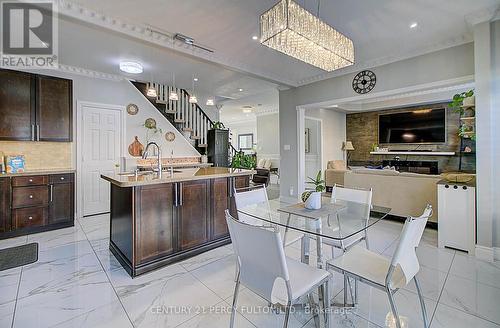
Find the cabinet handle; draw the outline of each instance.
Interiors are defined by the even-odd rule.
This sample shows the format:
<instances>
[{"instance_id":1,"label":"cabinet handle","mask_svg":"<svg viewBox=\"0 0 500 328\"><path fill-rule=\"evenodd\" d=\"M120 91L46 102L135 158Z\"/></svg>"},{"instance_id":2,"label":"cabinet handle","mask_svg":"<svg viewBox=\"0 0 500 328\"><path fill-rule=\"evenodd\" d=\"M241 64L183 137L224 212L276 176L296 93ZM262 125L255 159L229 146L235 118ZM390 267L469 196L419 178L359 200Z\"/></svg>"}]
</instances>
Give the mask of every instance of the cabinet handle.
<instances>
[{"instance_id":1,"label":"cabinet handle","mask_svg":"<svg viewBox=\"0 0 500 328\"><path fill-rule=\"evenodd\" d=\"M41 126L37 125L37 141L40 141L40 127Z\"/></svg>"},{"instance_id":2,"label":"cabinet handle","mask_svg":"<svg viewBox=\"0 0 500 328\"><path fill-rule=\"evenodd\" d=\"M33 179L29 179L29 182L32 183L33 181Z\"/></svg>"},{"instance_id":3,"label":"cabinet handle","mask_svg":"<svg viewBox=\"0 0 500 328\"><path fill-rule=\"evenodd\" d=\"M177 207L178 205L178 186L177 182L174 186L174 206Z\"/></svg>"},{"instance_id":4,"label":"cabinet handle","mask_svg":"<svg viewBox=\"0 0 500 328\"><path fill-rule=\"evenodd\" d=\"M35 141L35 124L31 124L31 141Z\"/></svg>"},{"instance_id":5,"label":"cabinet handle","mask_svg":"<svg viewBox=\"0 0 500 328\"><path fill-rule=\"evenodd\" d=\"M28 220L32 220L33 218L34 217L30 216L29 215Z\"/></svg>"},{"instance_id":6,"label":"cabinet handle","mask_svg":"<svg viewBox=\"0 0 500 328\"><path fill-rule=\"evenodd\" d=\"M61 177L60 180L65 180L65 178L63 177Z\"/></svg>"},{"instance_id":7,"label":"cabinet handle","mask_svg":"<svg viewBox=\"0 0 500 328\"><path fill-rule=\"evenodd\" d=\"M50 201L52 204L53 200L53 187L55 186L51 185L50 186Z\"/></svg>"},{"instance_id":8,"label":"cabinet handle","mask_svg":"<svg viewBox=\"0 0 500 328\"><path fill-rule=\"evenodd\" d=\"M33 199L33 195L29 195L29 198L32 199Z\"/></svg>"},{"instance_id":9,"label":"cabinet handle","mask_svg":"<svg viewBox=\"0 0 500 328\"><path fill-rule=\"evenodd\" d=\"M183 191L183 187L182 183L179 183L179 205L182 206L183 204L183 195L182 197Z\"/></svg>"}]
</instances>

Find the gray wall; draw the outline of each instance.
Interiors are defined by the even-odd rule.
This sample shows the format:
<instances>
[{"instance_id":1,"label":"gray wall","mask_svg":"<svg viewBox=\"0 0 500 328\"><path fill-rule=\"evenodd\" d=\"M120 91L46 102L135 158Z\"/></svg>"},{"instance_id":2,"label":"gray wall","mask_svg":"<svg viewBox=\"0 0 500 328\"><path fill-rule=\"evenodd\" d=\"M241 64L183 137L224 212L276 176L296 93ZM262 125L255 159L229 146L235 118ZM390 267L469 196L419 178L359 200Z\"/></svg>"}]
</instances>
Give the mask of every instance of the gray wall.
<instances>
[{"instance_id":1,"label":"gray wall","mask_svg":"<svg viewBox=\"0 0 500 328\"><path fill-rule=\"evenodd\" d=\"M271 114L259 115L256 117L257 121L257 158L270 158L272 161L272 166L280 168L280 144L279 129L280 125L278 113L273 113Z\"/></svg>"},{"instance_id":2,"label":"gray wall","mask_svg":"<svg viewBox=\"0 0 500 328\"><path fill-rule=\"evenodd\" d=\"M297 106L351 97L357 95L351 88L352 79L355 74L353 73L310 84L302 87L281 91L279 96L280 106L280 132L281 174L280 179L282 196L288 196L290 188L294 189L294 195L296 198L298 169L297 144ZM472 44L463 45L377 67L371 69L377 76L377 84L372 92L373 93L445 80L462 77L474 74L474 57ZM289 145L291 150L284 150L284 145Z\"/></svg>"}]
</instances>

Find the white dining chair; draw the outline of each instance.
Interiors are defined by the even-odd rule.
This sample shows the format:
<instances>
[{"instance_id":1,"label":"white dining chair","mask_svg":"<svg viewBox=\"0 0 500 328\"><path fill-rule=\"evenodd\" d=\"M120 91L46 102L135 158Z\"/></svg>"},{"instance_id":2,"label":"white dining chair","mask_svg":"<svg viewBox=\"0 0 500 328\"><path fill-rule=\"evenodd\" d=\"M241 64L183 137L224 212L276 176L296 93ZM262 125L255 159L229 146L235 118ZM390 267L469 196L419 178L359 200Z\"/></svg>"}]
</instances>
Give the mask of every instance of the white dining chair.
<instances>
[{"instance_id":1,"label":"white dining chair","mask_svg":"<svg viewBox=\"0 0 500 328\"><path fill-rule=\"evenodd\" d=\"M346 251L344 255L327 262L327 268L329 268L386 292L388 296L393 318L397 328L402 327L394 299L394 294L401 288L406 286L413 280L415 284L420 302L423 320L425 328L428 328L428 323L426 309L419 282L416 276L420 269L418 258L416 254L416 248L419 244L425 228L428 219L432 214L432 205L428 205L420 217L410 217L406 220L402 230L397 248L391 260L390 259L357 245ZM344 289L344 303L347 294Z\"/></svg>"},{"instance_id":2,"label":"white dining chair","mask_svg":"<svg viewBox=\"0 0 500 328\"><path fill-rule=\"evenodd\" d=\"M337 216L342 215L355 215L367 225L370 217L370 210L372 206L372 189L364 190L366 189L358 189L348 188L335 184L332 189L331 198L331 202L335 203L338 201L347 201L362 204L367 206L362 206L357 210L351 210L355 213L337 213ZM335 255L334 248L340 249L343 252L364 240L367 248L369 248L367 229L364 229L364 231L349 237L344 240L324 239L322 243L332 247L332 259ZM340 224L335 228L339 229L339 233L342 234L342 228Z\"/></svg>"},{"instance_id":3,"label":"white dining chair","mask_svg":"<svg viewBox=\"0 0 500 328\"><path fill-rule=\"evenodd\" d=\"M237 276L233 299L230 327L233 328L240 284L244 286L276 307L285 307L285 319L282 327L287 327L292 305L296 303L302 296L309 295L317 288L325 287L323 302L326 326L328 326L329 300L329 282L332 275L328 271L310 266L286 257L281 239L280 232L273 226L256 226L234 219L226 209L226 219L233 245L240 268Z\"/></svg>"},{"instance_id":4,"label":"white dining chair","mask_svg":"<svg viewBox=\"0 0 500 328\"><path fill-rule=\"evenodd\" d=\"M243 209L244 207L256 204L266 207L264 212L271 213L271 207L268 198L266 186L262 185L254 188L250 188L234 189L234 195L236 207L238 209ZM259 226L263 226L263 221L249 215L239 212L238 213L238 220L245 223L254 225ZM288 232L283 234L284 238L284 246L288 246L296 242L302 238L303 234L296 233L292 232ZM284 230L284 227L279 229Z\"/></svg>"}]
</instances>

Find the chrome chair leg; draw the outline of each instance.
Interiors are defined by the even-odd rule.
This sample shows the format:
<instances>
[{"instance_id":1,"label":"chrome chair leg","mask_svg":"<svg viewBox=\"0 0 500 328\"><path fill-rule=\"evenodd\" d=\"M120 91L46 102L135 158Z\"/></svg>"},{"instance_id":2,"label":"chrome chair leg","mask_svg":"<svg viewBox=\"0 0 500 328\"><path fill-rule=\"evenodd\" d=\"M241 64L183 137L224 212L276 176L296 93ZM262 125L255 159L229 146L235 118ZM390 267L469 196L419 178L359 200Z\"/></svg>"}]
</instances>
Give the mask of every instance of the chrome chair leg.
<instances>
[{"instance_id":1,"label":"chrome chair leg","mask_svg":"<svg viewBox=\"0 0 500 328\"><path fill-rule=\"evenodd\" d=\"M319 312L317 308L313 297L312 294L308 294L307 296L309 303L310 310L313 315L313 318L315 323L315 327L320 328L320 325Z\"/></svg>"},{"instance_id":2,"label":"chrome chair leg","mask_svg":"<svg viewBox=\"0 0 500 328\"><path fill-rule=\"evenodd\" d=\"M230 328L232 328L234 327L234 323L236 312L236 307L239 291L240 284L240 280L239 278L240 274L238 270L237 278L235 286L233 299L231 316L230 323Z\"/></svg>"},{"instance_id":3,"label":"chrome chair leg","mask_svg":"<svg viewBox=\"0 0 500 328\"><path fill-rule=\"evenodd\" d=\"M423 296L421 290L420 284L418 281L417 277L415 275L414 280L417 291L421 307L422 315L424 324L424 328L428 328L428 322L425 304Z\"/></svg>"},{"instance_id":4,"label":"chrome chair leg","mask_svg":"<svg viewBox=\"0 0 500 328\"><path fill-rule=\"evenodd\" d=\"M325 322L325 327L329 328L329 321L330 299L330 287L331 279L329 279L325 282L324 287L323 307L325 318L324 317Z\"/></svg>"},{"instance_id":5,"label":"chrome chair leg","mask_svg":"<svg viewBox=\"0 0 500 328\"><path fill-rule=\"evenodd\" d=\"M394 301L393 295L390 289L388 288L386 288L387 296L388 294L389 301L391 308L392 313L396 324L396 328L402 328L401 325L400 319L398 313L395 302Z\"/></svg>"},{"instance_id":6,"label":"chrome chair leg","mask_svg":"<svg viewBox=\"0 0 500 328\"><path fill-rule=\"evenodd\" d=\"M288 323L291 309L291 302L288 302L287 307L286 305L285 317L284 321L283 328L287 328L288 327Z\"/></svg>"}]
</instances>

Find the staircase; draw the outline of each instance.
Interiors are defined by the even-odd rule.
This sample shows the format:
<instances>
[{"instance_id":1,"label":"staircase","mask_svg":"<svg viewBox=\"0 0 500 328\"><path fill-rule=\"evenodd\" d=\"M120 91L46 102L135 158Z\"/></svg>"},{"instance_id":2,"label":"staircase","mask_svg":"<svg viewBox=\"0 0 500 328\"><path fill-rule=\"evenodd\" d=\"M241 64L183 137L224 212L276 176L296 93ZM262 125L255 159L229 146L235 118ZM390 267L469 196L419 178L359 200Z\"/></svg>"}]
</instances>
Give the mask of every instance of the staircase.
<instances>
[{"instance_id":1,"label":"staircase","mask_svg":"<svg viewBox=\"0 0 500 328\"><path fill-rule=\"evenodd\" d=\"M185 90L157 83L149 83L130 81L152 104L168 121L178 129L181 133L193 146L200 154L205 154L208 147L209 140L207 139L208 131L212 128L213 122L198 104L189 103L190 94ZM156 99L145 96L150 85L157 90L157 97ZM237 151L231 143L228 150L229 164L233 156ZM171 91L175 91L179 95L179 100L173 101L168 99Z\"/></svg>"}]
</instances>

